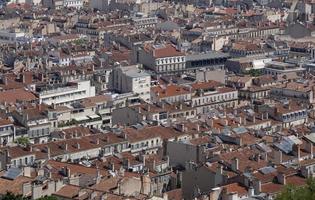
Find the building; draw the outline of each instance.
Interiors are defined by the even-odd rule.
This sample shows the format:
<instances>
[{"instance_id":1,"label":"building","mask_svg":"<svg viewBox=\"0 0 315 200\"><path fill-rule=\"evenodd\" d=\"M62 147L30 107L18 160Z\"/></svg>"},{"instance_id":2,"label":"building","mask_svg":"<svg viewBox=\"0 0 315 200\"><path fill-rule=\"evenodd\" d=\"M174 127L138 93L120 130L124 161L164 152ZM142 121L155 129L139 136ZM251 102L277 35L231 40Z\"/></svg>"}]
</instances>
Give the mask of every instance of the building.
<instances>
[{"instance_id":1,"label":"building","mask_svg":"<svg viewBox=\"0 0 315 200\"><path fill-rule=\"evenodd\" d=\"M144 65L144 67L155 72L157 74L176 74L185 71L186 67L185 54L177 50L176 47L170 44L161 44L159 45L145 44L143 48L139 51L139 62Z\"/></svg>"},{"instance_id":2,"label":"building","mask_svg":"<svg viewBox=\"0 0 315 200\"><path fill-rule=\"evenodd\" d=\"M281 98L285 97L291 99L301 102L312 104L315 102L314 95L314 85L310 84L307 82L300 81L298 82L290 82L278 85L272 86L271 89L271 95L274 97Z\"/></svg>"},{"instance_id":3,"label":"building","mask_svg":"<svg viewBox=\"0 0 315 200\"><path fill-rule=\"evenodd\" d=\"M28 41L28 39L27 34L18 30L12 30L14 31L6 30L0 30L0 43L4 44L6 43L11 44L20 43L24 43Z\"/></svg>"},{"instance_id":4,"label":"building","mask_svg":"<svg viewBox=\"0 0 315 200\"><path fill-rule=\"evenodd\" d=\"M142 69L141 69L139 65L133 65L131 66L126 66L128 67L121 66L116 68L112 71L111 78L111 89L112 89L117 92L122 93L127 93L131 92L135 94L139 95L139 97L145 101L150 101L151 75L146 72Z\"/></svg>"},{"instance_id":5,"label":"building","mask_svg":"<svg viewBox=\"0 0 315 200\"><path fill-rule=\"evenodd\" d=\"M178 85L174 84L169 84L171 85L159 85L151 88L151 102L160 102L164 101L169 103L182 102L186 102L191 100L192 96L192 92L191 87Z\"/></svg>"},{"instance_id":6,"label":"building","mask_svg":"<svg viewBox=\"0 0 315 200\"><path fill-rule=\"evenodd\" d=\"M39 105L35 107L27 108L23 110L14 111L12 114L15 120L22 125L16 129L16 137L28 137L32 143L43 143L48 141L49 139L50 132L51 128L51 124L49 121L44 109L46 108L45 105Z\"/></svg>"},{"instance_id":7,"label":"building","mask_svg":"<svg viewBox=\"0 0 315 200\"><path fill-rule=\"evenodd\" d=\"M186 69L187 71L191 71L200 69L205 70L205 69L209 70L213 70L224 69L224 65L227 60L230 56L227 54L219 52L213 51L205 53L187 54L186 57Z\"/></svg>"},{"instance_id":8,"label":"building","mask_svg":"<svg viewBox=\"0 0 315 200\"><path fill-rule=\"evenodd\" d=\"M63 0L63 6L66 7L79 9L83 7L83 0Z\"/></svg>"},{"instance_id":9,"label":"building","mask_svg":"<svg viewBox=\"0 0 315 200\"><path fill-rule=\"evenodd\" d=\"M226 69L227 69L232 72L236 73L240 73L247 72L251 70L262 70L266 65L268 63L273 60L270 58L269 58L262 56L252 56L250 57L245 57L228 59L226 63L225 64Z\"/></svg>"},{"instance_id":10,"label":"building","mask_svg":"<svg viewBox=\"0 0 315 200\"><path fill-rule=\"evenodd\" d=\"M214 81L207 81L209 82L194 83L192 86L194 93L193 92L191 103L192 101L192 106L197 108L197 113L205 113L209 112L212 108L219 108L232 107L232 108L238 105L238 91L232 88L230 88L223 86L219 83Z\"/></svg>"},{"instance_id":11,"label":"building","mask_svg":"<svg viewBox=\"0 0 315 200\"><path fill-rule=\"evenodd\" d=\"M8 144L12 144L16 138L15 127L13 123L8 119L0 119L0 145L2 145L4 146Z\"/></svg>"},{"instance_id":12,"label":"building","mask_svg":"<svg viewBox=\"0 0 315 200\"><path fill-rule=\"evenodd\" d=\"M54 86L50 88L44 88L40 91L38 93L39 98L39 102L42 103L49 105L70 105L70 104L82 99L95 96L95 87L91 85L90 81L75 81L77 82L72 82L60 87L56 86Z\"/></svg>"},{"instance_id":13,"label":"building","mask_svg":"<svg viewBox=\"0 0 315 200\"><path fill-rule=\"evenodd\" d=\"M282 62L275 61L271 61L270 63L269 61L263 70L264 74L273 75L283 75L294 72L297 73L301 73L305 71L305 69L294 64Z\"/></svg>"}]
</instances>

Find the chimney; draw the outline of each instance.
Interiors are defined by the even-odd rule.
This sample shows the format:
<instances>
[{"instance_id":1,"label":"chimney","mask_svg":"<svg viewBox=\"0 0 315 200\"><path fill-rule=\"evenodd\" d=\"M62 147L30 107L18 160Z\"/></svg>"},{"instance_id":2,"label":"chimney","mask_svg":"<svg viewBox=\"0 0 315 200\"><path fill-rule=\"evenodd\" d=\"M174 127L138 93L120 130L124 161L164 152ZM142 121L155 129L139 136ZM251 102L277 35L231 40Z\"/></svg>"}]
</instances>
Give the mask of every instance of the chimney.
<instances>
[{"instance_id":1,"label":"chimney","mask_svg":"<svg viewBox=\"0 0 315 200\"><path fill-rule=\"evenodd\" d=\"M256 154L255 156L255 160L258 162L260 162L260 154Z\"/></svg>"},{"instance_id":2,"label":"chimney","mask_svg":"<svg viewBox=\"0 0 315 200\"><path fill-rule=\"evenodd\" d=\"M80 145L77 141L76 146L77 147L75 148L80 149Z\"/></svg>"},{"instance_id":3,"label":"chimney","mask_svg":"<svg viewBox=\"0 0 315 200\"><path fill-rule=\"evenodd\" d=\"M285 185L286 185L286 177L284 173L280 173L277 175L277 179L280 184Z\"/></svg>"},{"instance_id":4,"label":"chimney","mask_svg":"<svg viewBox=\"0 0 315 200\"><path fill-rule=\"evenodd\" d=\"M268 161L268 153L266 152L265 151L262 155L262 159L265 161Z\"/></svg>"},{"instance_id":5,"label":"chimney","mask_svg":"<svg viewBox=\"0 0 315 200\"><path fill-rule=\"evenodd\" d=\"M209 119L211 120L207 120L207 125L211 127L212 129L214 125L214 123L213 119Z\"/></svg>"},{"instance_id":6,"label":"chimney","mask_svg":"<svg viewBox=\"0 0 315 200\"><path fill-rule=\"evenodd\" d=\"M115 171L115 167L114 163L110 163L110 169L111 171Z\"/></svg>"},{"instance_id":7,"label":"chimney","mask_svg":"<svg viewBox=\"0 0 315 200\"><path fill-rule=\"evenodd\" d=\"M242 117L240 117L242 116L238 117L238 122L241 126L242 124Z\"/></svg>"},{"instance_id":8,"label":"chimney","mask_svg":"<svg viewBox=\"0 0 315 200\"><path fill-rule=\"evenodd\" d=\"M147 107L147 111L150 112L150 105L148 103Z\"/></svg>"},{"instance_id":9,"label":"chimney","mask_svg":"<svg viewBox=\"0 0 315 200\"><path fill-rule=\"evenodd\" d=\"M238 171L239 169L239 159L235 157L236 158L232 159L232 162L231 167L233 171Z\"/></svg>"},{"instance_id":10,"label":"chimney","mask_svg":"<svg viewBox=\"0 0 315 200\"><path fill-rule=\"evenodd\" d=\"M254 114L252 117L252 122L255 123L256 122L256 118Z\"/></svg>"},{"instance_id":11,"label":"chimney","mask_svg":"<svg viewBox=\"0 0 315 200\"><path fill-rule=\"evenodd\" d=\"M180 103L179 108L181 111L183 108L183 107L182 103Z\"/></svg>"},{"instance_id":12,"label":"chimney","mask_svg":"<svg viewBox=\"0 0 315 200\"><path fill-rule=\"evenodd\" d=\"M301 152L300 148L301 148L299 144L295 144L294 146L293 144L293 155L297 157L299 162L300 158L301 160Z\"/></svg>"},{"instance_id":13,"label":"chimney","mask_svg":"<svg viewBox=\"0 0 315 200\"><path fill-rule=\"evenodd\" d=\"M50 159L51 158L51 154L50 149L47 145L45 148L47 154L47 158Z\"/></svg>"},{"instance_id":14,"label":"chimney","mask_svg":"<svg viewBox=\"0 0 315 200\"><path fill-rule=\"evenodd\" d=\"M309 154L310 152L310 159L314 158L313 157L313 143L310 141L306 141L306 150Z\"/></svg>"},{"instance_id":15,"label":"chimney","mask_svg":"<svg viewBox=\"0 0 315 200\"><path fill-rule=\"evenodd\" d=\"M275 156L274 154L275 163L277 164L281 164L282 162L282 151L280 150L276 151L274 151Z\"/></svg>"},{"instance_id":16,"label":"chimney","mask_svg":"<svg viewBox=\"0 0 315 200\"><path fill-rule=\"evenodd\" d=\"M223 166L220 164L218 164L216 172L216 174L221 175L223 175Z\"/></svg>"},{"instance_id":17,"label":"chimney","mask_svg":"<svg viewBox=\"0 0 315 200\"><path fill-rule=\"evenodd\" d=\"M26 177L31 177L31 167L27 166L23 168L25 178Z\"/></svg>"},{"instance_id":18,"label":"chimney","mask_svg":"<svg viewBox=\"0 0 315 200\"><path fill-rule=\"evenodd\" d=\"M250 188L249 186L248 192L248 196L251 197L255 195L254 190L255 189L251 186Z\"/></svg>"},{"instance_id":19,"label":"chimney","mask_svg":"<svg viewBox=\"0 0 315 200\"><path fill-rule=\"evenodd\" d=\"M196 129L199 133L200 129L200 125L198 123L196 126Z\"/></svg>"},{"instance_id":20,"label":"chimney","mask_svg":"<svg viewBox=\"0 0 315 200\"><path fill-rule=\"evenodd\" d=\"M183 124L178 124L178 130L181 132L185 132L185 125Z\"/></svg>"},{"instance_id":21,"label":"chimney","mask_svg":"<svg viewBox=\"0 0 315 200\"><path fill-rule=\"evenodd\" d=\"M255 195L259 195L261 192L261 181L260 180L256 180L254 183L254 187Z\"/></svg>"},{"instance_id":22,"label":"chimney","mask_svg":"<svg viewBox=\"0 0 315 200\"><path fill-rule=\"evenodd\" d=\"M63 170L64 170L64 175L67 177L71 177L71 171L69 167L65 166Z\"/></svg>"},{"instance_id":23,"label":"chimney","mask_svg":"<svg viewBox=\"0 0 315 200\"><path fill-rule=\"evenodd\" d=\"M101 179L101 176L99 168L97 166L96 177L96 184L100 183Z\"/></svg>"},{"instance_id":24,"label":"chimney","mask_svg":"<svg viewBox=\"0 0 315 200\"><path fill-rule=\"evenodd\" d=\"M78 131L76 129L74 133L75 138L79 137L78 136Z\"/></svg>"}]
</instances>

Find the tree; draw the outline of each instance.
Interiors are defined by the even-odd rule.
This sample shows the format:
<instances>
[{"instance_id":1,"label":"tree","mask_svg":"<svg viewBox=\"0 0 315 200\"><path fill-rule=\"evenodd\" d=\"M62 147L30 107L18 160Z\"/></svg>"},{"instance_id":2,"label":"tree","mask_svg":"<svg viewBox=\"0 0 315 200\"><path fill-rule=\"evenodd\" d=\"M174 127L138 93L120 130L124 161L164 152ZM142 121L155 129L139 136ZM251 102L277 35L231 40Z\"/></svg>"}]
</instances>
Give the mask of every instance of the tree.
<instances>
[{"instance_id":1,"label":"tree","mask_svg":"<svg viewBox=\"0 0 315 200\"><path fill-rule=\"evenodd\" d=\"M30 144L30 142L28 138L26 137L21 137L17 138L15 142L20 145L25 146L25 147Z\"/></svg>"},{"instance_id":2,"label":"tree","mask_svg":"<svg viewBox=\"0 0 315 200\"><path fill-rule=\"evenodd\" d=\"M307 180L307 185L302 187L298 187L293 185L287 185L284 189L276 198L276 200L314 200L315 198L315 180L312 178L311 178Z\"/></svg>"},{"instance_id":3,"label":"tree","mask_svg":"<svg viewBox=\"0 0 315 200\"><path fill-rule=\"evenodd\" d=\"M0 198L2 200L27 200L27 198L22 196L22 195L11 193L13 192L7 192L5 195Z\"/></svg>"}]
</instances>

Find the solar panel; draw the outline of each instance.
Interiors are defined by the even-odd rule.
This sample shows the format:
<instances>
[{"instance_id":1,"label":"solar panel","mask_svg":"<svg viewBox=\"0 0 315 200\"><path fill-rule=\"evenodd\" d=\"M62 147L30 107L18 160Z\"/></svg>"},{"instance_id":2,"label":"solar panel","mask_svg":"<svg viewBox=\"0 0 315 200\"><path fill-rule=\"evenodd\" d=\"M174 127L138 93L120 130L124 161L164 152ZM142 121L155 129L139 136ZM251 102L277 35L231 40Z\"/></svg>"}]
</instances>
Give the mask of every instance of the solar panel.
<instances>
[{"instance_id":1,"label":"solar panel","mask_svg":"<svg viewBox=\"0 0 315 200\"><path fill-rule=\"evenodd\" d=\"M16 179L16 178L22 174L22 170L18 168L10 168L4 173L3 178L6 178L12 180Z\"/></svg>"}]
</instances>

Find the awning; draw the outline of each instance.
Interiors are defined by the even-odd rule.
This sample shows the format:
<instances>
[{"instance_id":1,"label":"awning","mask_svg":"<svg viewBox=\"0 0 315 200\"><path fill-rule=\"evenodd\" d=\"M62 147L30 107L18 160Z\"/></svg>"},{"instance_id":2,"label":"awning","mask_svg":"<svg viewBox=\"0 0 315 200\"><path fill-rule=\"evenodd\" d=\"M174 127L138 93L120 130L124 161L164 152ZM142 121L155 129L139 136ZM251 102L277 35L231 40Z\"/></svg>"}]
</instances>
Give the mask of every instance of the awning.
<instances>
[{"instance_id":1,"label":"awning","mask_svg":"<svg viewBox=\"0 0 315 200\"><path fill-rule=\"evenodd\" d=\"M77 121L89 120L90 119L86 116L80 116L73 118Z\"/></svg>"},{"instance_id":2,"label":"awning","mask_svg":"<svg viewBox=\"0 0 315 200\"><path fill-rule=\"evenodd\" d=\"M89 115L88 117L92 119L100 118L100 116L95 114L96 115Z\"/></svg>"}]
</instances>

